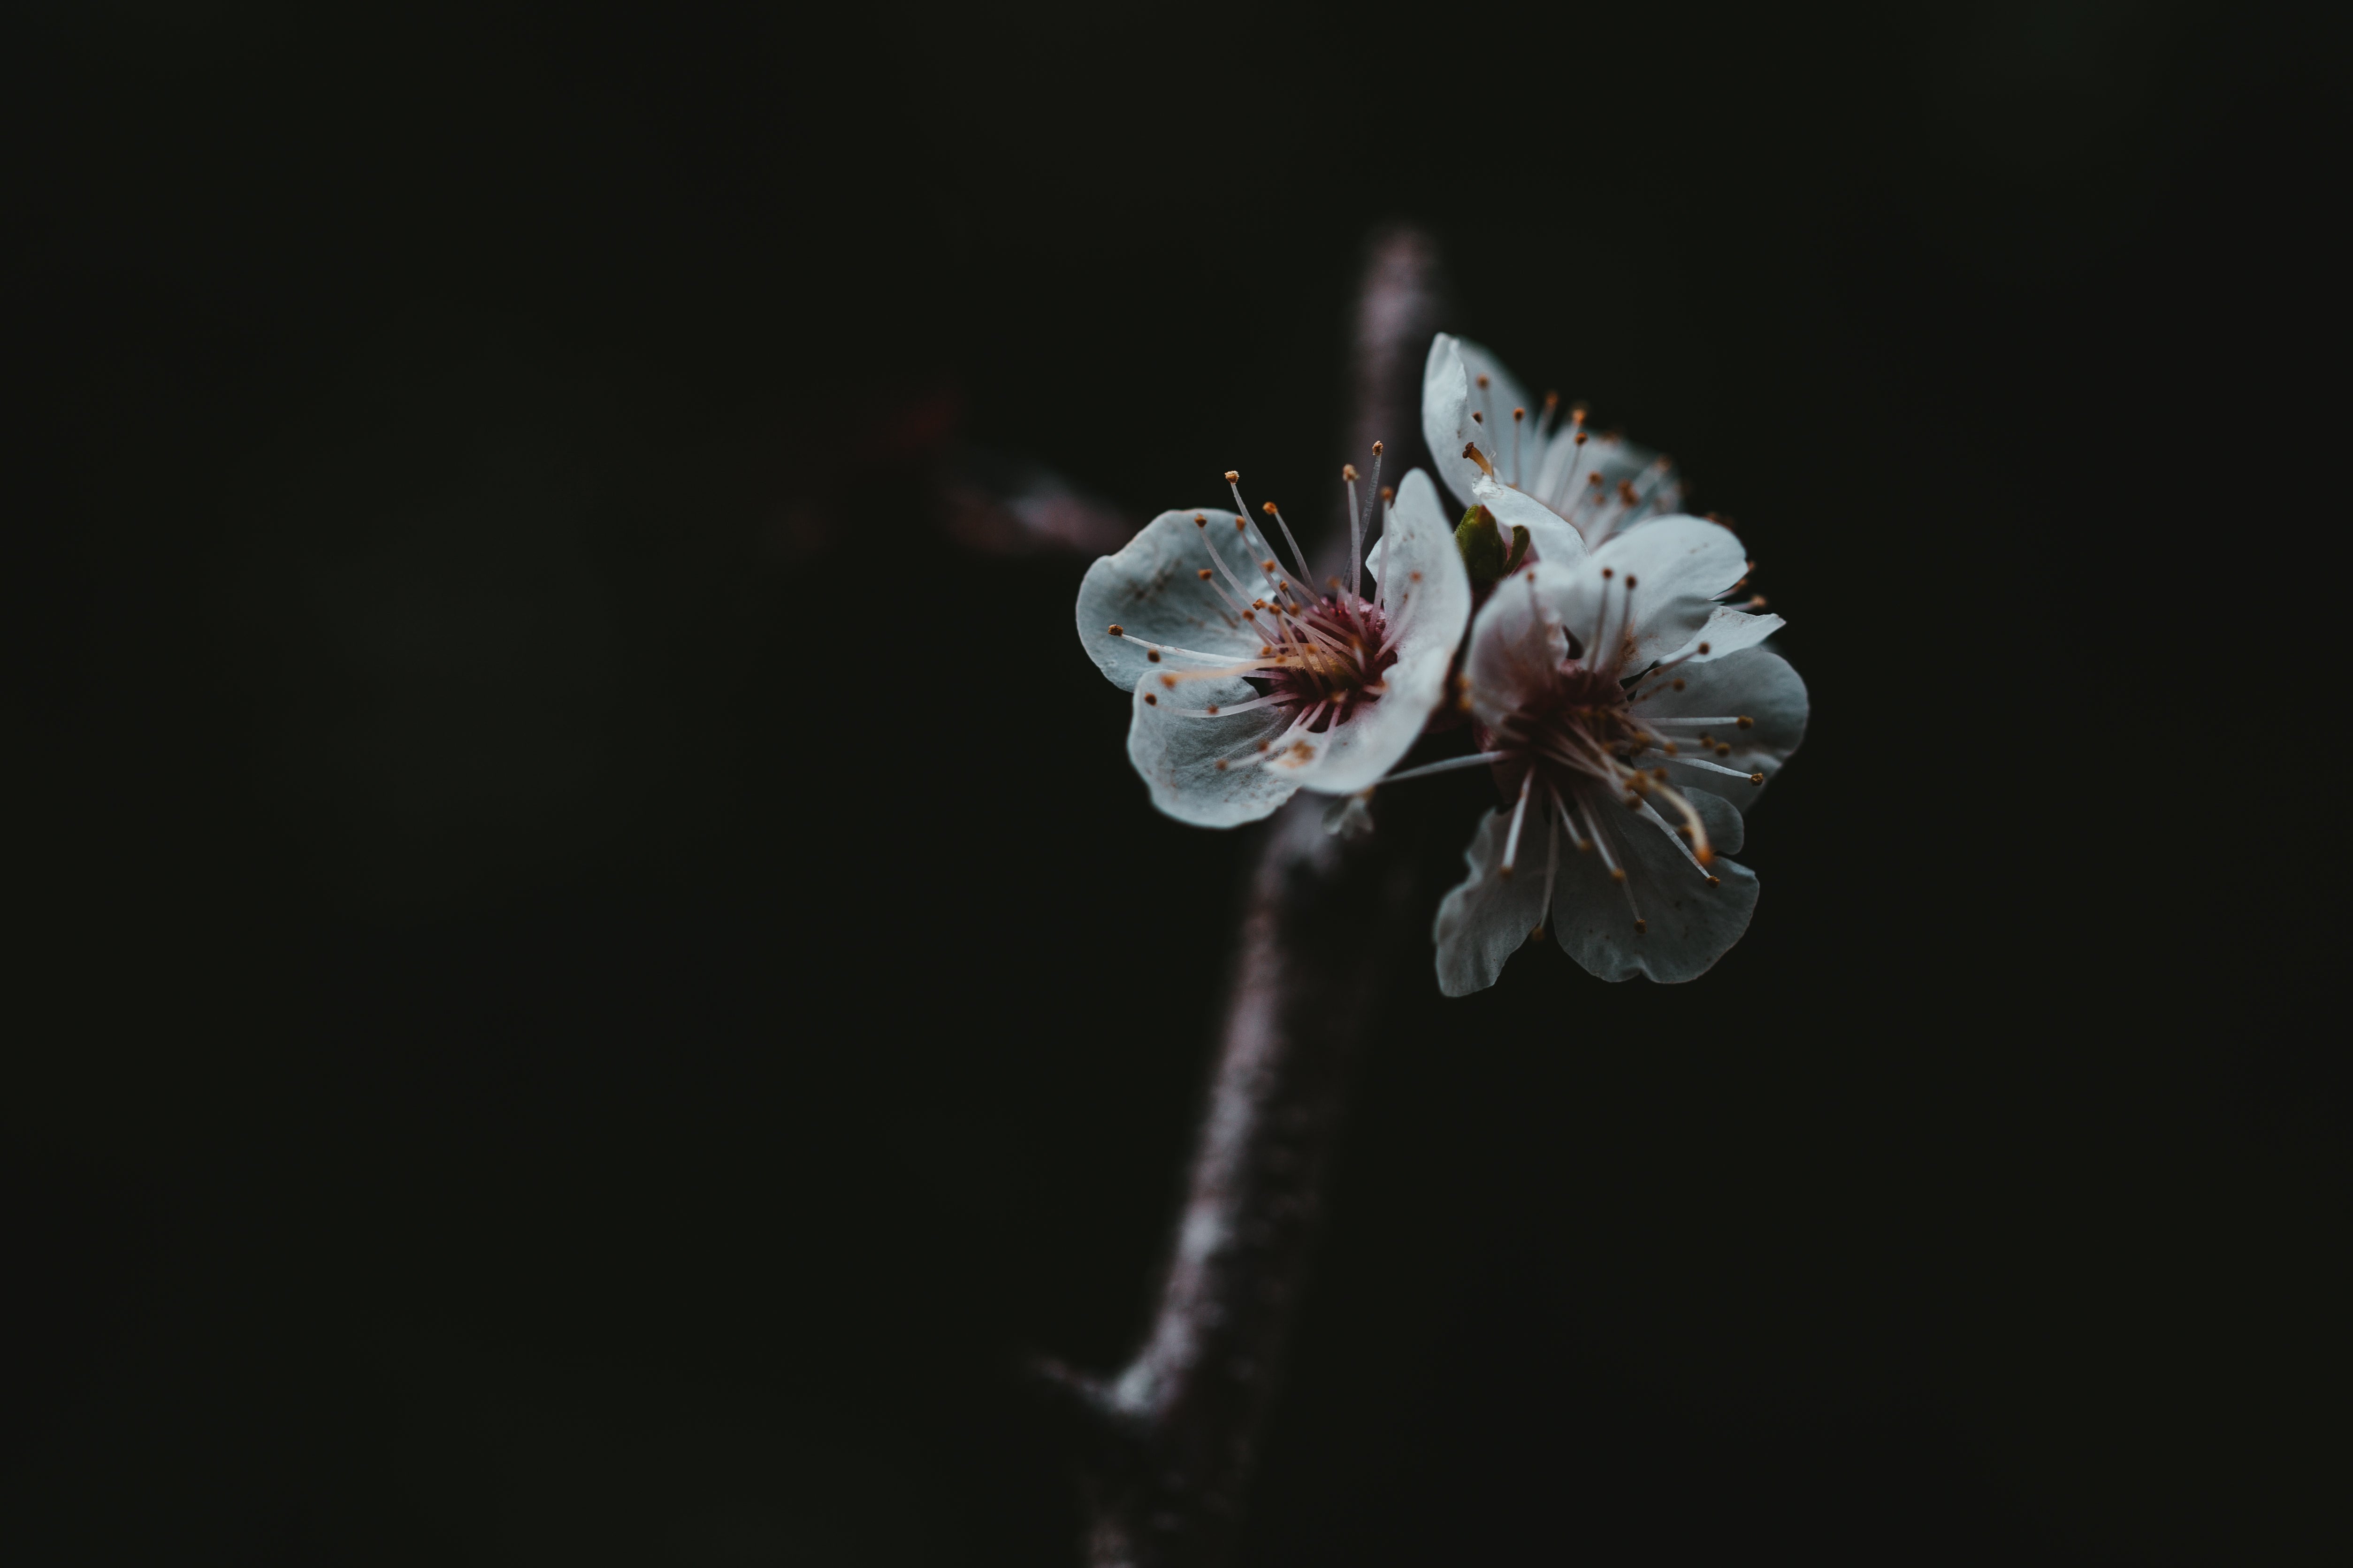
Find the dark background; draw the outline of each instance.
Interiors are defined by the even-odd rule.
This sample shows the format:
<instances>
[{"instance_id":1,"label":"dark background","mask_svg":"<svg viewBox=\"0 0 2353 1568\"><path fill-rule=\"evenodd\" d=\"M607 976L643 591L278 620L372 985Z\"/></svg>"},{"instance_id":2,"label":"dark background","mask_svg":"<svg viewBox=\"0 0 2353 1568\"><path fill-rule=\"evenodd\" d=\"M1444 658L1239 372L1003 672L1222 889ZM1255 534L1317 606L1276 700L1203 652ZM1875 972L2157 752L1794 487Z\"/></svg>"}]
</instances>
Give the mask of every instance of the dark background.
<instances>
[{"instance_id":1,"label":"dark background","mask_svg":"<svg viewBox=\"0 0 2353 1568\"><path fill-rule=\"evenodd\" d=\"M1077 1517L1062 1460L1005 1367L1026 1347L1113 1365L1139 1326L1192 1117L1247 841L1155 818L1122 753L1125 705L1081 656L1069 619L1084 554L1024 547L970 516L1008 462L1049 462L1127 518L1217 499L1223 468L1315 516L1340 457L1350 302L1368 233L1404 219L1442 244L1458 328L1676 459L1750 544L1814 700L1813 733L1752 827L1766 894L1750 936L1699 984L1604 987L1542 948L1480 998L1447 1004L1419 964L1386 994L1244 1552L1249 1564L1717 1561L1787 1550L1822 1563L2343 1561L2353 1117L2330 979L2337 796L2327 546L2343 512L2304 501L2334 415L2302 371L2320 342L2343 57L2277 16L2235 7L2078 1L1962 7L1280 15L1255 7L984 11L57 5L18 11L5 50L10 1015L0 1093L6 1259L0 1543L11 1562L1071 1563ZM1461 779L1427 789L1426 914L1482 801Z\"/></svg>"}]
</instances>

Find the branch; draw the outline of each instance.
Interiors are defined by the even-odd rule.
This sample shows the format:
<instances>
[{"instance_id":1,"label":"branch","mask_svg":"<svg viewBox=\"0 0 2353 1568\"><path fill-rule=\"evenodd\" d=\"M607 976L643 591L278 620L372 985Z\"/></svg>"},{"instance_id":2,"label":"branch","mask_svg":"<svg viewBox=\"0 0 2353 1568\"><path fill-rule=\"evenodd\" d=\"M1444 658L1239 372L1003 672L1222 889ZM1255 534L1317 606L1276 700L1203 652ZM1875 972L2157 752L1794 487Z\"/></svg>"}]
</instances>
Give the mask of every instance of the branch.
<instances>
[{"instance_id":1,"label":"branch","mask_svg":"<svg viewBox=\"0 0 2353 1568\"><path fill-rule=\"evenodd\" d=\"M1409 859L1391 835L1345 841L1322 831L1323 800L1301 795L1270 822L1250 887L1210 1091L1154 1318L1141 1351L1114 1378L1099 1382L1053 1361L1037 1362L1038 1381L1090 1436L1078 1455L1089 1518L1086 1543L1091 1568L1209 1568L1228 1556L1309 1265L1348 1085L1380 973L1400 945L1410 891ZM1377 237L1370 248L1356 319L1352 445L1359 462L1377 438L1402 459L1418 449L1419 355L1437 323L1437 263L1433 243L1409 228Z\"/></svg>"}]
</instances>

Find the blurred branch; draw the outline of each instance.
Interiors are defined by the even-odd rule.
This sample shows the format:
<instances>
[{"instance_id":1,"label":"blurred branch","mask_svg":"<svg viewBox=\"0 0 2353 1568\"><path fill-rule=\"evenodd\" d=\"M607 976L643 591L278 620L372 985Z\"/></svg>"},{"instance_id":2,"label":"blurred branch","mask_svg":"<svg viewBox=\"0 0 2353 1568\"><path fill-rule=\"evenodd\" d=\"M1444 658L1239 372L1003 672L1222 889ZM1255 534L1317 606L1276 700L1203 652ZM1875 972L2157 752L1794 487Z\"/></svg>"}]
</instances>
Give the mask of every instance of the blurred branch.
<instances>
[{"instance_id":1,"label":"blurred branch","mask_svg":"<svg viewBox=\"0 0 2353 1568\"><path fill-rule=\"evenodd\" d=\"M1410 871L1395 836L1342 840L1322 831L1323 801L1301 795L1269 823L1250 885L1210 1090L1154 1318L1141 1351L1114 1378L1098 1382L1053 1361L1037 1364L1038 1380L1092 1436L1079 1455L1089 1517L1086 1544L1091 1568L1207 1568L1228 1556L1308 1268L1357 1047L1385 962L1399 948ZM1374 439L1388 444L1396 473L1418 450L1420 352L1437 323L1439 280L1435 244L1418 231L1398 228L1373 239L1356 309L1349 435L1353 461L1362 461ZM1345 559L1345 522L1318 557Z\"/></svg>"}]
</instances>

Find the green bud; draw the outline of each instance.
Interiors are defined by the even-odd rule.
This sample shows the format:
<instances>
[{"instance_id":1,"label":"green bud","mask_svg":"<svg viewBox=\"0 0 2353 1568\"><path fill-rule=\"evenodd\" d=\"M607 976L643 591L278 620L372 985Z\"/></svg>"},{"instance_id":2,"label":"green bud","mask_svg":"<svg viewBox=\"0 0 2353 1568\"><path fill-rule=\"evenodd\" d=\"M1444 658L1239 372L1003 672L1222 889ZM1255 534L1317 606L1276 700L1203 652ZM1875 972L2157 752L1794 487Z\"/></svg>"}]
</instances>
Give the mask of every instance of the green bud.
<instances>
[{"instance_id":1,"label":"green bud","mask_svg":"<svg viewBox=\"0 0 2353 1568\"><path fill-rule=\"evenodd\" d=\"M1484 588L1504 576L1506 551L1493 516L1484 506L1473 505L1467 511L1453 535L1474 588Z\"/></svg>"},{"instance_id":2,"label":"green bud","mask_svg":"<svg viewBox=\"0 0 2353 1568\"><path fill-rule=\"evenodd\" d=\"M1513 545L1503 567L1502 576L1509 576L1524 564L1529 553L1531 540L1528 529L1524 525L1514 524L1513 528Z\"/></svg>"},{"instance_id":3,"label":"green bud","mask_svg":"<svg viewBox=\"0 0 2353 1568\"><path fill-rule=\"evenodd\" d=\"M1508 553L1494 517L1484 506L1474 505L1468 510L1455 531L1455 539L1474 589L1484 589L1514 571L1527 558L1531 537L1525 526L1514 524Z\"/></svg>"}]
</instances>

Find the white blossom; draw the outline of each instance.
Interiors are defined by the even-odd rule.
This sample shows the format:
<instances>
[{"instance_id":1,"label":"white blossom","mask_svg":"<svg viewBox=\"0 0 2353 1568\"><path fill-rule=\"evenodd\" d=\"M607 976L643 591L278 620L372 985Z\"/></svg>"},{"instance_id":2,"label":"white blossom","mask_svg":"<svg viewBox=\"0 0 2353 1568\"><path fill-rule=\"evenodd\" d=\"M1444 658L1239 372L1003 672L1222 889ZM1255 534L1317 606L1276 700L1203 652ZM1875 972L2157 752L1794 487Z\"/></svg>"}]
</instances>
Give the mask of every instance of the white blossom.
<instances>
[{"instance_id":1,"label":"white blossom","mask_svg":"<svg viewBox=\"0 0 2353 1568\"><path fill-rule=\"evenodd\" d=\"M1571 408L1564 420L1558 396L1548 393L1537 406L1490 351L1469 340L1440 333L1434 338L1426 362L1422 405L1423 431L1442 481L1461 506L1487 505L1507 538L1514 524L1528 527L1536 556L1564 566L1638 524L1681 512L1683 488L1668 461L1616 435L1588 431L1582 406Z\"/></svg>"},{"instance_id":2,"label":"white blossom","mask_svg":"<svg viewBox=\"0 0 2353 1568\"><path fill-rule=\"evenodd\" d=\"M1162 811L1195 825L1226 827L1266 817L1301 788L1343 796L1371 787L1407 753L1446 694L1446 674L1470 615L1472 589L1434 485L1422 471L1409 473L1386 509L1380 547L1395 567L1369 586L1360 570L1373 496L1357 511L1355 469L1346 469L1352 531L1350 567L1318 590L1277 508L1264 507L1290 549L1280 558L1242 501L1237 473L1227 474L1236 508L1167 511L1088 572L1077 599L1077 628L1089 654L1111 683L1132 694L1128 754Z\"/></svg>"},{"instance_id":3,"label":"white blossom","mask_svg":"<svg viewBox=\"0 0 2353 1568\"><path fill-rule=\"evenodd\" d=\"M1392 779L1457 767L1489 766L1508 804L1485 817L1467 853L1469 875L1442 900L1435 928L1440 988L1454 996L1493 985L1509 956L1549 923L1563 950L1599 978L1682 981L1705 971L1745 931L1758 893L1755 874L1725 857L1742 847L1743 812L1801 739L1808 712L1804 684L1783 659L1757 645L1783 622L1720 605L1747 569L1740 543L1724 527L1695 517L1670 515L1618 534L1568 564L1544 558L1503 581L1475 619L1460 683L1480 752Z\"/></svg>"}]
</instances>

